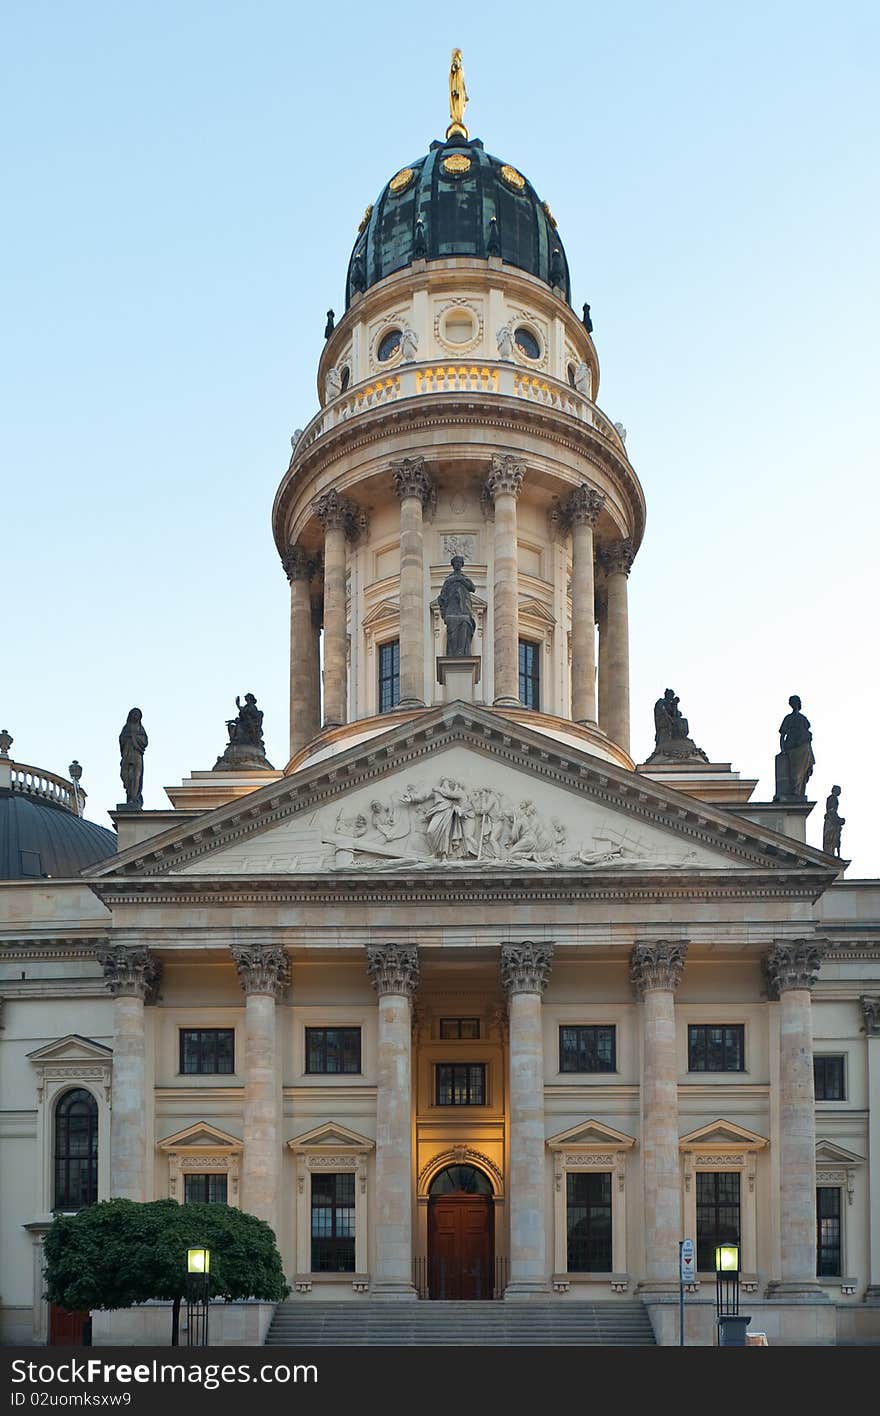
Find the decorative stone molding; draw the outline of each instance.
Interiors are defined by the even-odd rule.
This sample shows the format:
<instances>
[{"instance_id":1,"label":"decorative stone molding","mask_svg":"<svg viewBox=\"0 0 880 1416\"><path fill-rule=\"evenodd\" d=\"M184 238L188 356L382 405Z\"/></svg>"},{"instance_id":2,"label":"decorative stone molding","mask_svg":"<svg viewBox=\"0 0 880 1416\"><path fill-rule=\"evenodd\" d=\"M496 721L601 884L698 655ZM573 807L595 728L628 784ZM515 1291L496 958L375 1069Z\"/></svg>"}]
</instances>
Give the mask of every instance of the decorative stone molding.
<instances>
[{"instance_id":1,"label":"decorative stone molding","mask_svg":"<svg viewBox=\"0 0 880 1416\"><path fill-rule=\"evenodd\" d=\"M290 981L290 966L286 952L282 947L271 945L246 945L232 944L231 950L241 985L246 995L255 994L268 994L278 1000Z\"/></svg>"},{"instance_id":2,"label":"decorative stone molding","mask_svg":"<svg viewBox=\"0 0 880 1416\"><path fill-rule=\"evenodd\" d=\"M289 546L282 556L282 565L289 581L298 580L310 580L316 572L317 567L316 558L308 552L301 545L293 543Z\"/></svg>"},{"instance_id":3,"label":"decorative stone molding","mask_svg":"<svg viewBox=\"0 0 880 1416\"><path fill-rule=\"evenodd\" d=\"M388 943L383 945L367 945L367 968L374 988L379 996L391 994L401 995L411 999L415 994L419 980L419 960L417 946Z\"/></svg>"},{"instance_id":4,"label":"decorative stone molding","mask_svg":"<svg viewBox=\"0 0 880 1416\"><path fill-rule=\"evenodd\" d=\"M632 538L626 538L601 547L598 557L600 564L607 574L621 573L628 576L630 572L635 556L634 544Z\"/></svg>"},{"instance_id":5,"label":"decorative stone molding","mask_svg":"<svg viewBox=\"0 0 880 1416\"><path fill-rule=\"evenodd\" d=\"M112 1049L89 1038L72 1033L27 1053L27 1060L34 1066L36 1103L35 1168L32 1178L31 1196L33 1211L47 1216L54 1208L54 1122L56 1106L63 1095L72 1089L82 1088L94 1096L98 1109L98 1200L104 1200L110 1195L110 1144L113 1054Z\"/></svg>"},{"instance_id":6,"label":"decorative stone molding","mask_svg":"<svg viewBox=\"0 0 880 1416\"><path fill-rule=\"evenodd\" d=\"M157 1150L168 1157L169 1197L182 1203L185 1197L184 1175L189 1174L223 1173L227 1175L227 1204L236 1208L240 1206L240 1170L243 1147L242 1141L205 1122L199 1122L158 1142Z\"/></svg>"},{"instance_id":7,"label":"decorative stone molding","mask_svg":"<svg viewBox=\"0 0 880 1416\"><path fill-rule=\"evenodd\" d=\"M860 1000L864 1022L864 1032L869 1036L880 1036L880 995L875 996L862 996Z\"/></svg>"},{"instance_id":8,"label":"decorative stone molding","mask_svg":"<svg viewBox=\"0 0 880 1416\"><path fill-rule=\"evenodd\" d=\"M573 490L566 499L561 510L564 527L569 530L576 525L585 525L594 526L606 502L606 498L604 494L590 487L585 483Z\"/></svg>"},{"instance_id":9,"label":"decorative stone molding","mask_svg":"<svg viewBox=\"0 0 880 1416\"><path fill-rule=\"evenodd\" d=\"M799 940L775 943L767 952L763 960L763 968L768 984L770 999L777 1000L782 992L794 989L812 989L817 979L825 948L823 941Z\"/></svg>"},{"instance_id":10,"label":"decorative stone molding","mask_svg":"<svg viewBox=\"0 0 880 1416\"><path fill-rule=\"evenodd\" d=\"M373 1141L335 1122L327 1122L287 1141L287 1147L294 1159L296 1200L296 1247L297 1283L307 1283L308 1287L297 1291L310 1291L313 1280L319 1283L323 1280L339 1281L340 1275L311 1275L310 1221L311 1205L311 1174L352 1172L356 1175L355 1198L355 1274L351 1275L352 1284L368 1284L367 1260L368 1161L376 1146Z\"/></svg>"},{"instance_id":11,"label":"decorative stone molding","mask_svg":"<svg viewBox=\"0 0 880 1416\"><path fill-rule=\"evenodd\" d=\"M452 1165L472 1165L486 1174L493 1186L493 1194L495 1201L503 1199L504 1190L502 1172L496 1163L484 1153L476 1150L463 1143L459 1143L432 1156L430 1160L424 1164L418 1176L417 1185L417 1199L426 1201L429 1196L431 1184L441 1171Z\"/></svg>"},{"instance_id":12,"label":"decorative stone molding","mask_svg":"<svg viewBox=\"0 0 880 1416\"><path fill-rule=\"evenodd\" d=\"M734 1122L721 1118L682 1136L679 1141L684 1194L682 1208L685 1233L696 1234L696 1184L693 1178L697 1172L734 1172L740 1175L740 1198L742 1265L743 1274L750 1277L757 1273L757 1203L756 1182L758 1153L768 1147L768 1139Z\"/></svg>"},{"instance_id":13,"label":"decorative stone molding","mask_svg":"<svg viewBox=\"0 0 880 1416\"><path fill-rule=\"evenodd\" d=\"M631 957L630 980L639 998L643 998L646 992L653 989L675 991L679 984L688 946L685 941L660 940L652 943L639 943L634 946Z\"/></svg>"},{"instance_id":14,"label":"decorative stone molding","mask_svg":"<svg viewBox=\"0 0 880 1416\"><path fill-rule=\"evenodd\" d=\"M848 1206L852 1206L854 1201L855 1179L855 1170L865 1163L863 1157L849 1151L827 1139L818 1139L816 1145L816 1185L839 1186L845 1189Z\"/></svg>"},{"instance_id":15,"label":"decorative stone molding","mask_svg":"<svg viewBox=\"0 0 880 1416\"><path fill-rule=\"evenodd\" d=\"M424 456L417 456L392 462L391 466L395 493L401 501L407 498L415 498L421 501L423 507L428 505L434 497L434 484L426 469Z\"/></svg>"},{"instance_id":16,"label":"decorative stone molding","mask_svg":"<svg viewBox=\"0 0 880 1416\"><path fill-rule=\"evenodd\" d=\"M313 512L325 531L341 529L349 541L355 541L366 532L368 525L367 513L349 499L335 490L331 489L313 502L312 507Z\"/></svg>"},{"instance_id":17,"label":"decorative stone molding","mask_svg":"<svg viewBox=\"0 0 880 1416\"><path fill-rule=\"evenodd\" d=\"M510 996L521 993L534 993L543 994L549 980L554 951L553 943L535 943L530 940L517 944L505 944L501 946L501 979L504 990Z\"/></svg>"},{"instance_id":18,"label":"decorative stone molding","mask_svg":"<svg viewBox=\"0 0 880 1416\"><path fill-rule=\"evenodd\" d=\"M484 495L493 502L498 495L511 495L517 499L520 495L525 472L525 463L511 454L493 456L484 488Z\"/></svg>"},{"instance_id":19,"label":"decorative stone molding","mask_svg":"<svg viewBox=\"0 0 880 1416\"><path fill-rule=\"evenodd\" d=\"M103 968L105 985L114 998L123 996L138 997L147 1004L155 1001L161 976L161 963L149 949L141 946L109 945L97 950L97 957Z\"/></svg>"},{"instance_id":20,"label":"decorative stone molding","mask_svg":"<svg viewBox=\"0 0 880 1416\"><path fill-rule=\"evenodd\" d=\"M610 1173L612 1177L611 1197L612 1211L612 1264L614 1272L610 1280L614 1291L627 1291L629 1280L627 1271L626 1174L628 1152L636 1146L634 1138L618 1131L595 1119L590 1119L550 1138L546 1144L553 1157L554 1177L554 1287L557 1279L570 1283L590 1280L591 1275L567 1274L567 1174L594 1171Z\"/></svg>"}]
</instances>

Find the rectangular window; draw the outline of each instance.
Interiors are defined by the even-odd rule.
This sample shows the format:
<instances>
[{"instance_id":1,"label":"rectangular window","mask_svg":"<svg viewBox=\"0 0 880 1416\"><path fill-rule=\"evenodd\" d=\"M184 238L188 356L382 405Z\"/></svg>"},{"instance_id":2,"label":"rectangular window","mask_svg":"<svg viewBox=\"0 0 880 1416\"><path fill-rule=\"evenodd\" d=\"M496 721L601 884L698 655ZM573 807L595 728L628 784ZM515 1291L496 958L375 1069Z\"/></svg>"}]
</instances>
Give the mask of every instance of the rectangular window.
<instances>
[{"instance_id":1,"label":"rectangular window","mask_svg":"<svg viewBox=\"0 0 880 1416\"><path fill-rule=\"evenodd\" d=\"M440 1064L436 1066L436 1105L441 1106L464 1105L484 1105L486 1092L485 1084L486 1064L453 1063L451 1064Z\"/></svg>"},{"instance_id":2,"label":"rectangular window","mask_svg":"<svg viewBox=\"0 0 880 1416\"><path fill-rule=\"evenodd\" d=\"M400 664L399 639L378 645L378 712L384 712L394 708L400 702Z\"/></svg>"},{"instance_id":3,"label":"rectangular window","mask_svg":"<svg viewBox=\"0 0 880 1416\"><path fill-rule=\"evenodd\" d=\"M540 710L540 643L520 639L519 644L519 698L524 707Z\"/></svg>"},{"instance_id":4,"label":"rectangular window","mask_svg":"<svg viewBox=\"0 0 880 1416\"><path fill-rule=\"evenodd\" d=\"M355 1172L325 1174L313 1174L311 1178L311 1272L355 1272Z\"/></svg>"},{"instance_id":5,"label":"rectangular window","mask_svg":"<svg viewBox=\"0 0 880 1416\"><path fill-rule=\"evenodd\" d=\"M480 1020L476 1018L445 1018L440 1020L440 1040L478 1040L480 1035Z\"/></svg>"},{"instance_id":6,"label":"rectangular window","mask_svg":"<svg viewBox=\"0 0 880 1416\"><path fill-rule=\"evenodd\" d=\"M840 1276L842 1272L841 1229L841 1188L836 1186L819 1186L816 1191L817 1203L817 1276Z\"/></svg>"},{"instance_id":7,"label":"rectangular window","mask_svg":"<svg viewBox=\"0 0 880 1416\"><path fill-rule=\"evenodd\" d=\"M816 1055L813 1060L815 1093L815 1100L832 1101L845 1101L844 1057L832 1055Z\"/></svg>"},{"instance_id":8,"label":"rectangular window","mask_svg":"<svg viewBox=\"0 0 880 1416\"><path fill-rule=\"evenodd\" d=\"M569 1272L593 1272L610 1273L612 1269L611 1173L568 1172L567 1177L567 1267Z\"/></svg>"},{"instance_id":9,"label":"rectangular window","mask_svg":"<svg viewBox=\"0 0 880 1416\"><path fill-rule=\"evenodd\" d=\"M739 1072L745 1070L744 1051L745 1025L689 1025L688 1030L688 1070L692 1072Z\"/></svg>"},{"instance_id":10,"label":"rectangular window","mask_svg":"<svg viewBox=\"0 0 880 1416\"><path fill-rule=\"evenodd\" d=\"M718 1244L740 1243L740 1176L738 1172L698 1172L696 1176L697 1187L696 1194L697 1265L699 1272L715 1272L715 1249Z\"/></svg>"},{"instance_id":11,"label":"rectangular window","mask_svg":"<svg viewBox=\"0 0 880 1416\"><path fill-rule=\"evenodd\" d=\"M616 1070L616 1054L615 1038L616 1030L615 1026L565 1025L559 1027L559 1071L570 1073L612 1072Z\"/></svg>"},{"instance_id":12,"label":"rectangular window","mask_svg":"<svg viewBox=\"0 0 880 1416\"><path fill-rule=\"evenodd\" d=\"M361 1070L361 1031L360 1027L315 1028L307 1027L305 1031L306 1051L306 1074L359 1074Z\"/></svg>"},{"instance_id":13,"label":"rectangular window","mask_svg":"<svg viewBox=\"0 0 880 1416\"><path fill-rule=\"evenodd\" d=\"M180 1072L184 1074L230 1074L234 1072L234 1029L180 1029Z\"/></svg>"},{"instance_id":14,"label":"rectangular window","mask_svg":"<svg viewBox=\"0 0 880 1416\"><path fill-rule=\"evenodd\" d=\"M185 1174L184 1179L184 1203L188 1204L193 1203L227 1204L227 1174Z\"/></svg>"}]
</instances>

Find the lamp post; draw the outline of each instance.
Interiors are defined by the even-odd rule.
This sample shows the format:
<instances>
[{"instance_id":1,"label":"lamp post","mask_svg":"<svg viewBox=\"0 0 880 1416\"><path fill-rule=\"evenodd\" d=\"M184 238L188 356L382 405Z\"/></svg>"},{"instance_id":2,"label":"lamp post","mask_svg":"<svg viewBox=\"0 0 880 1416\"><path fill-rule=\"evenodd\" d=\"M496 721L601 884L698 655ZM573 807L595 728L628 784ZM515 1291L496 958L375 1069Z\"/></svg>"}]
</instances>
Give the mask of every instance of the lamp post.
<instances>
[{"instance_id":1,"label":"lamp post","mask_svg":"<svg viewBox=\"0 0 880 1416\"><path fill-rule=\"evenodd\" d=\"M206 1247L192 1247L187 1249L187 1346L208 1346L208 1317L210 1282L210 1250Z\"/></svg>"},{"instance_id":2,"label":"lamp post","mask_svg":"<svg viewBox=\"0 0 880 1416\"><path fill-rule=\"evenodd\" d=\"M739 1315L739 1289L740 1259L738 1243L719 1244L715 1249L717 1330L719 1346L735 1345L745 1346L745 1330L751 1320L750 1316Z\"/></svg>"}]
</instances>

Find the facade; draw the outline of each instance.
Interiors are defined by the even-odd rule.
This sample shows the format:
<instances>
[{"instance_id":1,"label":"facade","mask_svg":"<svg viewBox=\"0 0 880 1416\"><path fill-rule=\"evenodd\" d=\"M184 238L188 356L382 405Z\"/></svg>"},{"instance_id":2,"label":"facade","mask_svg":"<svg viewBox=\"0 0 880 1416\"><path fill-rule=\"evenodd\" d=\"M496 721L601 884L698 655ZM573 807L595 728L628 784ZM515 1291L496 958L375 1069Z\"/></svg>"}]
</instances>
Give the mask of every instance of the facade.
<instances>
[{"instance_id":1,"label":"facade","mask_svg":"<svg viewBox=\"0 0 880 1416\"><path fill-rule=\"evenodd\" d=\"M550 209L518 169L487 154L454 109L447 139L393 176L360 225L347 274L345 315L328 332L318 367L319 412L297 436L271 512L274 537L290 586L290 760L282 772L231 759L168 788L169 810L117 809L115 840L83 820L79 784L18 764L0 740L0 807L6 879L0 886L0 1325L3 1341L62 1340L62 1318L42 1301L41 1243L53 1214L115 1195L237 1204L273 1225L296 1302L459 1299L569 1303L643 1299L659 1342L677 1341L678 1240L695 1238L699 1271L687 1307L691 1340L714 1341L714 1244L740 1243L744 1306L772 1343L832 1343L880 1335L880 881L844 881L842 860L805 845L805 798L752 802L755 783L687 748L631 759L627 585L645 528L645 500L620 429L598 407L599 369L588 316L575 313L565 252ZM95 1340L150 1341L166 1324L163 1312L95 1315ZM260 1340L269 1315L258 1305L232 1305L214 1331L220 1341ZM25 803L35 813L27 847L14 834ZM72 843L46 864L60 833Z\"/></svg>"}]
</instances>

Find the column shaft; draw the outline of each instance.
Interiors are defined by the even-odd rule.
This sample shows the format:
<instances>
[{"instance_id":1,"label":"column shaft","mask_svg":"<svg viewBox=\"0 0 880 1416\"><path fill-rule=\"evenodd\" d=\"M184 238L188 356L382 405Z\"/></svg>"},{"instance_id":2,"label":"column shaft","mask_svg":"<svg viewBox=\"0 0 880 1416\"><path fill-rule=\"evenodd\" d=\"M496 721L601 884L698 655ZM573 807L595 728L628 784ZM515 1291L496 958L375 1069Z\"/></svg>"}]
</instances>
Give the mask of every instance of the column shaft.
<instances>
[{"instance_id":1,"label":"column shaft","mask_svg":"<svg viewBox=\"0 0 880 1416\"><path fill-rule=\"evenodd\" d=\"M542 1003L541 994L523 992L511 995L509 1002L509 1130L510 1164L509 1204L510 1220L510 1286L516 1291L547 1291L545 1240L545 1161Z\"/></svg>"},{"instance_id":2,"label":"column shaft","mask_svg":"<svg viewBox=\"0 0 880 1416\"><path fill-rule=\"evenodd\" d=\"M608 699L607 712L603 711L609 737L628 753L630 748L629 659L628 620L628 590L626 573L614 572L607 577L607 606L608 666L607 683Z\"/></svg>"},{"instance_id":3,"label":"column shaft","mask_svg":"<svg viewBox=\"0 0 880 1416\"><path fill-rule=\"evenodd\" d=\"M870 1199L869 1222L869 1272L866 1299L874 1304L880 1303L880 1095L880 998L866 998L862 1000L867 1036L868 1086L868 1170Z\"/></svg>"},{"instance_id":4,"label":"column shaft","mask_svg":"<svg viewBox=\"0 0 880 1416\"><path fill-rule=\"evenodd\" d=\"M517 515L516 497L504 492L495 495L494 575L494 703L499 704L519 704L518 590Z\"/></svg>"},{"instance_id":5,"label":"column shaft","mask_svg":"<svg viewBox=\"0 0 880 1416\"><path fill-rule=\"evenodd\" d=\"M341 525L328 525L325 531L324 562L324 727L340 726L347 721L346 584L345 532Z\"/></svg>"},{"instance_id":6,"label":"column shaft","mask_svg":"<svg viewBox=\"0 0 880 1416\"><path fill-rule=\"evenodd\" d=\"M384 1298L416 1298L412 1271L412 1218L414 1177L412 1147L412 997L418 984L418 953L415 946L392 944L368 947L368 970L378 997L375 1269L371 1291Z\"/></svg>"},{"instance_id":7,"label":"column shaft","mask_svg":"<svg viewBox=\"0 0 880 1416\"><path fill-rule=\"evenodd\" d=\"M608 675L609 671L607 616L607 592L604 588L596 593L597 606L598 670L597 676L598 690L598 721L601 731L608 733L607 710L609 695Z\"/></svg>"},{"instance_id":8,"label":"column shaft","mask_svg":"<svg viewBox=\"0 0 880 1416\"><path fill-rule=\"evenodd\" d=\"M310 647L313 641L309 579L307 574L290 574L291 605L290 628L290 716L289 749L291 757L317 733L317 723L312 721L313 695L311 680L312 669Z\"/></svg>"},{"instance_id":9,"label":"column shaft","mask_svg":"<svg viewBox=\"0 0 880 1416\"><path fill-rule=\"evenodd\" d=\"M264 993L247 993L245 1007L245 1085L242 1172L242 1207L277 1228L278 1177L280 1146L278 1108L279 1095L276 1047L276 1003L273 995Z\"/></svg>"},{"instance_id":10,"label":"column shaft","mask_svg":"<svg viewBox=\"0 0 880 1416\"><path fill-rule=\"evenodd\" d=\"M572 541L571 716L574 721L593 724L597 721L596 700L595 603L593 527L605 500L603 495L583 485L572 493L567 505Z\"/></svg>"},{"instance_id":11,"label":"column shaft","mask_svg":"<svg viewBox=\"0 0 880 1416\"><path fill-rule=\"evenodd\" d=\"M395 488L400 501L400 705L408 707L424 707L425 653L425 605L423 507L432 494L432 485L422 457L405 458L391 465Z\"/></svg>"},{"instance_id":12,"label":"column shaft","mask_svg":"<svg viewBox=\"0 0 880 1416\"><path fill-rule=\"evenodd\" d=\"M146 1060L144 1002L143 996L117 995L113 1004L114 1041L113 1056L113 1103L111 1125L111 1195L138 1201L146 1200L146 1159L145 1136L146 1094L145 1078Z\"/></svg>"},{"instance_id":13,"label":"column shaft","mask_svg":"<svg viewBox=\"0 0 880 1416\"><path fill-rule=\"evenodd\" d=\"M780 1195L781 1217L781 1273L783 1283L816 1282L816 1210L815 1113L810 989L787 989L780 994Z\"/></svg>"},{"instance_id":14,"label":"column shaft","mask_svg":"<svg viewBox=\"0 0 880 1416\"><path fill-rule=\"evenodd\" d=\"M307 689L307 700L306 717L309 735L306 739L306 743L319 733L321 726L321 687L320 640L322 609L320 604L310 600L310 625L304 648L304 677Z\"/></svg>"},{"instance_id":15,"label":"column shaft","mask_svg":"<svg viewBox=\"0 0 880 1416\"><path fill-rule=\"evenodd\" d=\"M644 994L642 1095L643 1103L641 1148L644 1182L645 1275L648 1282L675 1282L678 1264L678 1245L681 1235L680 1191L681 1187L678 1135L677 1067L675 1049L675 1015L674 994L671 990L651 989Z\"/></svg>"}]
</instances>

